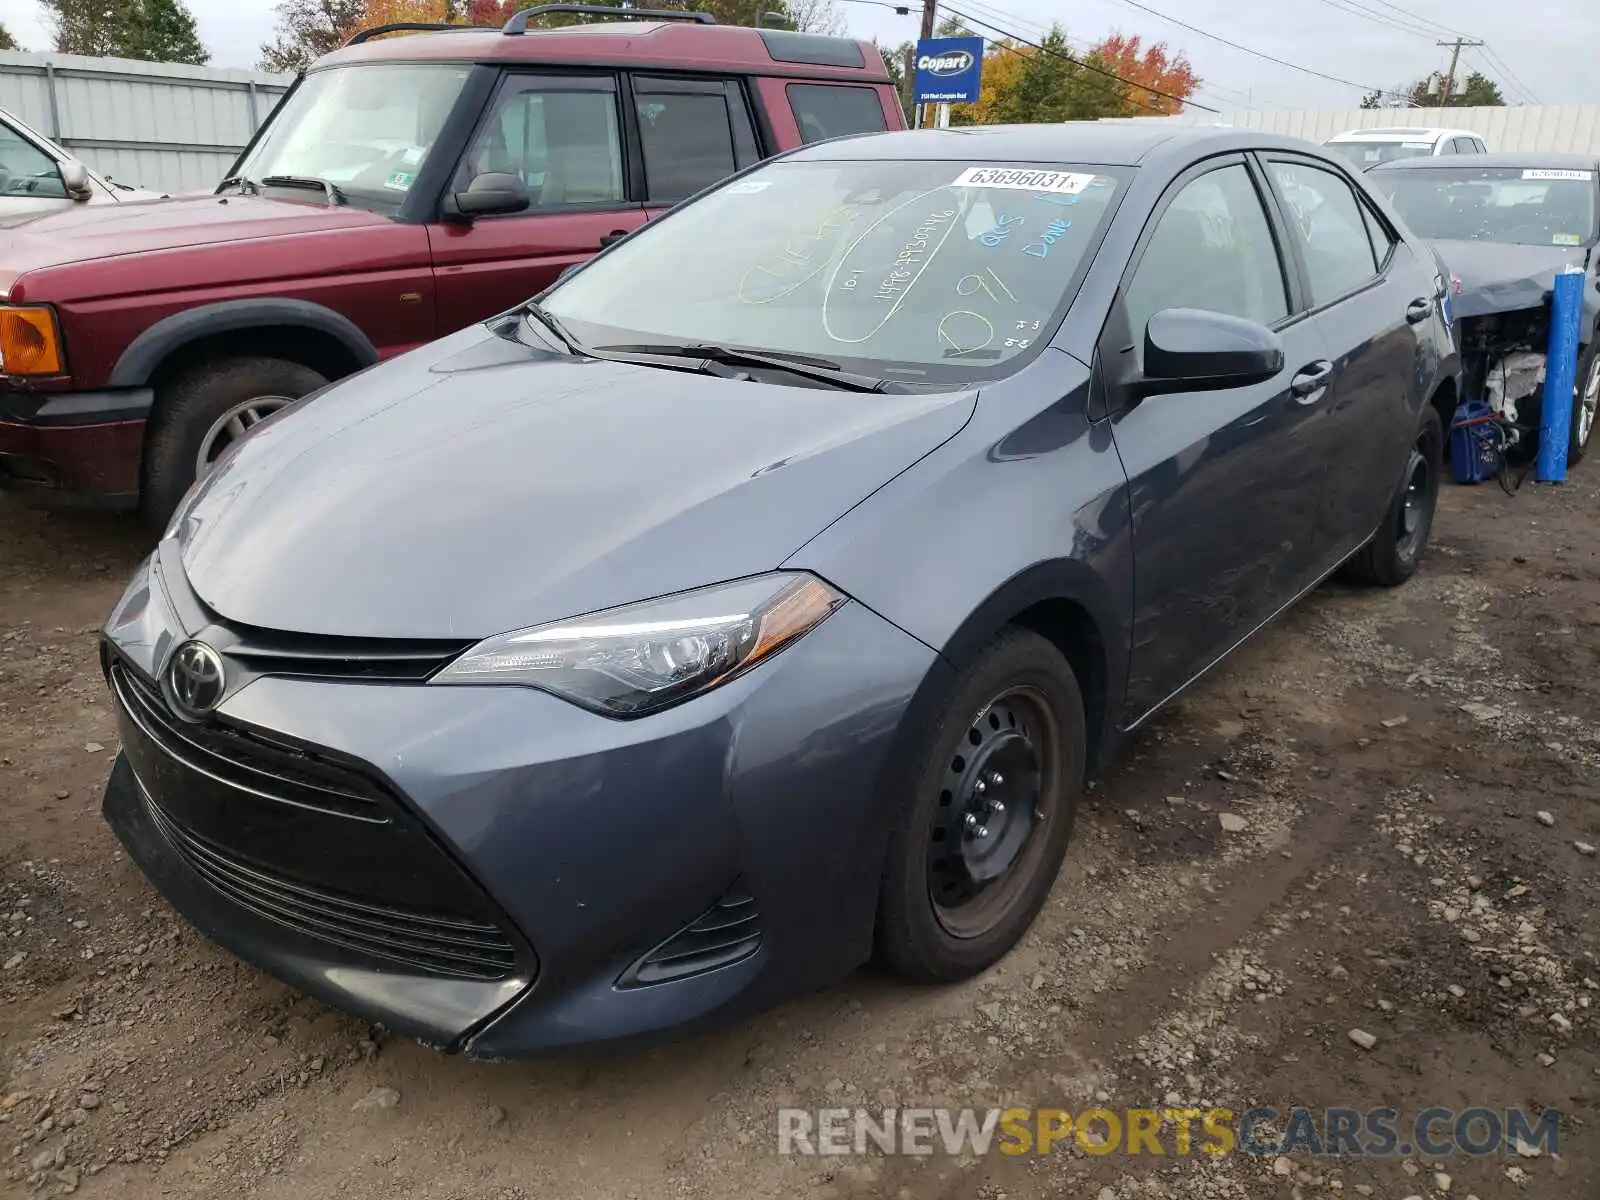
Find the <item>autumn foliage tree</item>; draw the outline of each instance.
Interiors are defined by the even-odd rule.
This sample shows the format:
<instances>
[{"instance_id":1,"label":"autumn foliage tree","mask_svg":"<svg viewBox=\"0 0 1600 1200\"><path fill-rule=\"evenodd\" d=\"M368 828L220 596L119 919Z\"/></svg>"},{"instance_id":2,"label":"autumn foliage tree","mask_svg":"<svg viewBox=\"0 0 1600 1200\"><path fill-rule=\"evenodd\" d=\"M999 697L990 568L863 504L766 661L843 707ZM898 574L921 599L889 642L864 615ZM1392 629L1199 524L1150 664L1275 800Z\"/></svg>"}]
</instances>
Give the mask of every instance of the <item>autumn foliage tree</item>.
<instances>
[{"instance_id":1,"label":"autumn foliage tree","mask_svg":"<svg viewBox=\"0 0 1600 1200\"><path fill-rule=\"evenodd\" d=\"M954 107L952 124L1033 123L1175 113L1201 82L1182 53L1171 53L1163 42L1145 49L1138 38L1114 33L1086 51L1074 50L1059 27L1054 27L1034 45L1005 39L987 42L979 101L973 105ZM1179 100L1165 99L1145 89L1153 88Z\"/></svg>"},{"instance_id":2,"label":"autumn foliage tree","mask_svg":"<svg viewBox=\"0 0 1600 1200\"><path fill-rule=\"evenodd\" d=\"M1129 115L1172 115L1182 110L1181 99L1187 99L1201 82L1182 52L1170 53L1165 43L1157 43L1147 48L1143 47L1140 36L1114 32L1095 47L1093 53L1109 71L1136 86L1126 87Z\"/></svg>"}]
</instances>

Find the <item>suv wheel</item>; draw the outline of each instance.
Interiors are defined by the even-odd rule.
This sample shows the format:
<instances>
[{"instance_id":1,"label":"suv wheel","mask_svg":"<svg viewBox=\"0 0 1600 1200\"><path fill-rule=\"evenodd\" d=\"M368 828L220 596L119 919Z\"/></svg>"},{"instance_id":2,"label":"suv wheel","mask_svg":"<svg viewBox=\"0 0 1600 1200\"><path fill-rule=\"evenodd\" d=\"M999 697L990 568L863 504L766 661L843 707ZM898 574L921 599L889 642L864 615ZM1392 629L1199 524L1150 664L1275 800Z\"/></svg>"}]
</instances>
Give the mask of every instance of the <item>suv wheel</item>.
<instances>
[{"instance_id":1,"label":"suv wheel","mask_svg":"<svg viewBox=\"0 0 1600 1200\"><path fill-rule=\"evenodd\" d=\"M1084 705L1073 669L1051 643L1033 632L1011 627L989 644L939 706L905 786L911 789L907 814L892 834L880 898L875 949L896 972L921 981L950 981L968 977L992 965L1021 939L1044 904L1064 858L1083 781L1086 753Z\"/></svg>"},{"instance_id":2,"label":"suv wheel","mask_svg":"<svg viewBox=\"0 0 1600 1200\"><path fill-rule=\"evenodd\" d=\"M208 363L181 375L160 392L146 444L142 507L148 522L162 529L194 481L231 444L263 419L329 382L320 373L299 363L273 358L239 358Z\"/></svg>"},{"instance_id":3,"label":"suv wheel","mask_svg":"<svg viewBox=\"0 0 1600 1200\"><path fill-rule=\"evenodd\" d=\"M1348 561L1344 574L1358 581L1385 586L1398 586L1414 574L1427 543L1437 503L1443 451L1442 425L1438 412L1430 405L1424 412L1421 427L1406 462L1404 473L1381 527L1367 545Z\"/></svg>"}]
</instances>

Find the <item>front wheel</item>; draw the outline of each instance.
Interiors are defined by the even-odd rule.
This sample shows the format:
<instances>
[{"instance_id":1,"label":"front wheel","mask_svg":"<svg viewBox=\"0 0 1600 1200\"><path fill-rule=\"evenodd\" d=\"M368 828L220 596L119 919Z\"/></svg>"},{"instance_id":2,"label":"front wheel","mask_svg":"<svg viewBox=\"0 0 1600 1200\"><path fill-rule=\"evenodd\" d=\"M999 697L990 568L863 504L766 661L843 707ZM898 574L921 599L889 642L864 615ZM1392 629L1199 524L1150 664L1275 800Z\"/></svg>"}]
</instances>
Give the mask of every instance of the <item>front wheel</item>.
<instances>
[{"instance_id":1,"label":"front wheel","mask_svg":"<svg viewBox=\"0 0 1600 1200\"><path fill-rule=\"evenodd\" d=\"M1576 377L1567 460L1569 465L1575 465L1583 458L1594 429L1597 412L1600 407L1600 336L1596 336L1580 359Z\"/></svg>"},{"instance_id":2,"label":"front wheel","mask_svg":"<svg viewBox=\"0 0 1600 1200\"><path fill-rule=\"evenodd\" d=\"M1443 432L1439 413L1430 405L1424 412L1420 428L1406 461L1404 471L1383 523L1372 539L1346 565L1345 574L1357 581L1392 587L1404 583L1414 574L1429 538L1437 503L1443 455Z\"/></svg>"},{"instance_id":3,"label":"front wheel","mask_svg":"<svg viewBox=\"0 0 1600 1200\"><path fill-rule=\"evenodd\" d=\"M255 424L329 382L318 372L297 362L273 358L235 358L204 364L179 377L161 390L146 443L142 508L148 522L158 530L163 528L189 488L232 443L245 435Z\"/></svg>"},{"instance_id":4,"label":"front wheel","mask_svg":"<svg viewBox=\"0 0 1600 1200\"><path fill-rule=\"evenodd\" d=\"M1084 704L1073 670L1053 644L1031 631L1010 627L989 643L942 701L904 782L911 789L903 818L891 837L879 904L876 947L879 957L898 973L921 982L965 979L995 963L1022 938L1045 902L1065 854L1083 781L1086 752Z\"/></svg>"}]
</instances>

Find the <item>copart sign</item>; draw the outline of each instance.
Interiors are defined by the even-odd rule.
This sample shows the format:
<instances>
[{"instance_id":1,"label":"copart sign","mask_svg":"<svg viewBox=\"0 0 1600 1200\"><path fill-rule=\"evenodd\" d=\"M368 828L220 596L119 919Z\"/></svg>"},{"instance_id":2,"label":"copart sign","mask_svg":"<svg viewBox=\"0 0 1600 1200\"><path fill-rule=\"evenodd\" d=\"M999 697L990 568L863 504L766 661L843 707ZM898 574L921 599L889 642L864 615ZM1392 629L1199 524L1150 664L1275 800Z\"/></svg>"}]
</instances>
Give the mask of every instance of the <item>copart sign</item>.
<instances>
[{"instance_id":1,"label":"copart sign","mask_svg":"<svg viewBox=\"0 0 1600 1200\"><path fill-rule=\"evenodd\" d=\"M916 50L915 75L915 102L920 103L970 103L979 100L984 41L977 37L923 39L918 42Z\"/></svg>"}]
</instances>

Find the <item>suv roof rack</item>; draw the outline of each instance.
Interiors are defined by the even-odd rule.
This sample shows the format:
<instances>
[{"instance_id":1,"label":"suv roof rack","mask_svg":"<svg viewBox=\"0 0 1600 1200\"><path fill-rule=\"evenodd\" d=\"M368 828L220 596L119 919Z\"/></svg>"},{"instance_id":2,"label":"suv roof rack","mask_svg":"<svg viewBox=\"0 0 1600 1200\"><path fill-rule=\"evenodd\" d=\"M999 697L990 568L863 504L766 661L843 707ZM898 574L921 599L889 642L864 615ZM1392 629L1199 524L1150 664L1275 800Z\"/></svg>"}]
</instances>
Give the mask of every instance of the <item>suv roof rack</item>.
<instances>
[{"instance_id":1,"label":"suv roof rack","mask_svg":"<svg viewBox=\"0 0 1600 1200\"><path fill-rule=\"evenodd\" d=\"M473 30L473 26L449 23L403 21L383 24L360 30L349 38L343 45L347 47L361 44L375 37L394 32L429 32L467 30Z\"/></svg>"},{"instance_id":2,"label":"suv roof rack","mask_svg":"<svg viewBox=\"0 0 1600 1200\"><path fill-rule=\"evenodd\" d=\"M717 23L715 16L709 12L682 10L624 8L598 4L568 3L548 3L517 11L503 26L502 33L510 37L524 34L532 17L554 14L602 16L615 19L682 21L710 24Z\"/></svg>"}]
</instances>

